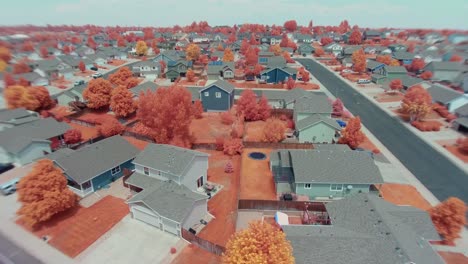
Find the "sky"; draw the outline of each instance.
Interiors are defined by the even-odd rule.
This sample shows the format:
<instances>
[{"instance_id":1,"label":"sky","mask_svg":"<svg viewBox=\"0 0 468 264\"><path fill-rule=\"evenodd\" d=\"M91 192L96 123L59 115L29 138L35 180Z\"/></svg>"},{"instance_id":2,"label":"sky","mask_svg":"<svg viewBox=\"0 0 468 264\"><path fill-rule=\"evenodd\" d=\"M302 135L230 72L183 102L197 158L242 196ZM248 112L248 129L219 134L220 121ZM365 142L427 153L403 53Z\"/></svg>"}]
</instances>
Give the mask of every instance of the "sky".
<instances>
[{"instance_id":1,"label":"sky","mask_svg":"<svg viewBox=\"0 0 468 264\"><path fill-rule=\"evenodd\" d=\"M162 27L176 25L187 25L194 21L207 21L211 26L218 25L230 25L248 23L272 24L281 25L287 20L295 19L299 25L307 25L311 19L315 25L338 25L343 19L347 19L351 25L375 28L385 27L404 28L461 29L468 30L468 0L462 0L346 0L163 0L6 0L3 4L0 19L0 25L22 25L26 24L41 25L49 24L54 25L79 25L92 24L106 26L151 26Z\"/></svg>"}]
</instances>

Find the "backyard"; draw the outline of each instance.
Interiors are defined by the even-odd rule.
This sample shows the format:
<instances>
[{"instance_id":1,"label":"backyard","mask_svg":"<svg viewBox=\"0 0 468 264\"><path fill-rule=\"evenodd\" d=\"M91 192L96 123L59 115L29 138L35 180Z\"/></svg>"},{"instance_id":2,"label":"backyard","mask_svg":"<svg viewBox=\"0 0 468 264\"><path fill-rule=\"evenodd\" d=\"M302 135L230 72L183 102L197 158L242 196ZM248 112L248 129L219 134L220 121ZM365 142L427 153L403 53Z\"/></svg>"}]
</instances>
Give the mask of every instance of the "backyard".
<instances>
[{"instance_id":1,"label":"backyard","mask_svg":"<svg viewBox=\"0 0 468 264\"><path fill-rule=\"evenodd\" d=\"M244 149L242 156L242 165L240 183L240 199L277 200L277 197L271 171L269 168L269 155L272 149ZM267 158L263 160L257 160L249 157L249 154L253 152L260 152L266 154Z\"/></svg>"},{"instance_id":2,"label":"backyard","mask_svg":"<svg viewBox=\"0 0 468 264\"><path fill-rule=\"evenodd\" d=\"M208 205L209 212L215 217L198 235L202 238L219 245L224 246L231 236L235 231L236 222L239 184L240 164L240 156L236 155L231 158L218 151L206 150L198 150L210 154L209 160L208 181L217 183L223 185L222 190L211 199L209 200ZM230 174L224 172L225 166L230 159L233 165L234 173Z\"/></svg>"},{"instance_id":3,"label":"backyard","mask_svg":"<svg viewBox=\"0 0 468 264\"><path fill-rule=\"evenodd\" d=\"M217 137L224 137L229 135L231 129L231 125L226 125L221 123L220 113L203 113L203 117L200 119L193 119L190 128L191 132L195 135L195 143L215 143Z\"/></svg>"},{"instance_id":4,"label":"backyard","mask_svg":"<svg viewBox=\"0 0 468 264\"><path fill-rule=\"evenodd\" d=\"M33 233L40 238L44 237L48 237L48 243L70 257L74 258L92 244L100 237L109 230L125 216L129 213L128 205L125 204L124 200L111 196L107 196L90 207L86 208L78 206L54 216L51 220L47 221L37 228L33 230L24 226L22 222L18 219L17 223Z\"/></svg>"},{"instance_id":5,"label":"backyard","mask_svg":"<svg viewBox=\"0 0 468 264\"><path fill-rule=\"evenodd\" d=\"M221 263L221 257L212 253L209 252L199 247L192 244L187 246L179 253L179 255L170 263L173 264L185 264L189 263L194 264L216 264Z\"/></svg>"},{"instance_id":6,"label":"backyard","mask_svg":"<svg viewBox=\"0 0 468 264\"><path fill-rule=\"evenodd\" d=\"M71 122L68 124L74 129L76 129L80 131L82 135L82 140L85 141L90 139L95 138L99 135L98 129L95 127L91 127L85 126Z\"/></svg>"}]
</instances>

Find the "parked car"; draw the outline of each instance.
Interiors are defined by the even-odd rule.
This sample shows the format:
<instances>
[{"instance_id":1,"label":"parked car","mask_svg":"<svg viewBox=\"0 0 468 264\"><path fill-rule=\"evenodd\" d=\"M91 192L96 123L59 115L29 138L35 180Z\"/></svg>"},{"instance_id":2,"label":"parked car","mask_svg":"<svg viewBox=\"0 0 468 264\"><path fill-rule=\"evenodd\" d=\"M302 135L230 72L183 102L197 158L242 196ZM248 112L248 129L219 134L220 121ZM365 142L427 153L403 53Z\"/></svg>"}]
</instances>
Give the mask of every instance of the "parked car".
<instances>
[{"instance_id":1,"label":"parked car","mask_svg":"<svg viewBox=\"0 0 468 264\"><path fill-rule=\"evenodd\" d=\"M345 69L341 72L346 73L353 73L353 71L349 69Z\"/></svg>"},{"instance_id":2,"label":"parked car","mask_svg":"<svg viewBox=\"0 0 468 264\"><path fill-rule=\"evenodd\" d=\"M6 196L11 194L15 192L16 192L16 186L19 181L19 178L16 178L0 186L0 192L4 195Z\"/></svg>"},{"instance_id":3,"label":"parked car","mask_svg":"<svg viewBox=\"0 0 468 264\"><path fill-rule=\"evenodd\" d=\"M99 69L97 67L93 66L89 68L91 69L89 70L96 71Z\"/></svg>"},{"instance_id":4,"label":"parked car","mask_svg":"<svg viewBox=\"0 0 468 264\"><path fill-rule=\"evenodd\" d=\"M79 80L74 82L74 86L77 86L85 84L84 80Z\"/></svg>"},{"instance_id":5,"label":"parked car","mask_svg":"<svg viewBox=\"0 0 468 264\"><path fill-rule=\"evenodd\" d=\"M359 84L367 84L371 82L370 80L366 79L360 79L356 82Z\"/></svg>"},{"instance_id":6,"label":"parked car","mask_svg":"<svg viewBox=\"0 0 468 264\"><path fill-rule=\"evenodd\" d=\"M102 73L96 73L91 76L95 79L99 78L103 76Z\"/></svg>"}]
</instances>

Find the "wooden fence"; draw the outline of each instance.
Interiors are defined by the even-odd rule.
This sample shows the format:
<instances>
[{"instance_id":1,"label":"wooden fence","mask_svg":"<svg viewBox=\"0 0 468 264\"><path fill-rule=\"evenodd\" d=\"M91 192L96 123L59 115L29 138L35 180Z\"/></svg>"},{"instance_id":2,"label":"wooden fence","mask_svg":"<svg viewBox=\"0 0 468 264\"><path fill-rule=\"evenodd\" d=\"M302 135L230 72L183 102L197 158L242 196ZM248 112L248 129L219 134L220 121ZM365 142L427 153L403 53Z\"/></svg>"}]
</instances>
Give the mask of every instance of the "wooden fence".
<instances>
[{"instance_id":1,"label":"wooden fence","mask_svg":"<svg viewBox=\"0 0 468 264\"><path fill-rule=\"evenodd\" d=\"M253 142L245 141L243 142L244 148L263 148L284 149L312 149L314 148L312 143L284 143L280 142L276 143L264 142Z\"/></svg>"},{"instance_id":2,"label":"wooden fence","mask_svg":"<svg viewBox=\"0 0 468 264\"><path fill-rule=\"evenodd\" d=\"M274 108L276 109L271 109L271 115L275 117L279 117L283 115L284 115L288 118L292 120L293 118L293 111L292 109L280 108Z\"/></svg>"},{"instance_id":3,"label":"wooden fence","mask_svg":"<svg viewBox=\"0 0 468 264\"><path fill-rule=\"evenodd\" d=\"M152 143L156 143L155 142L151 137L141 134L126 130L122 133L122 136L127 136L134 137L136 139Z\"/></svg>"},{"instance_id":4,"label":"wooden fence","mask_svg":"<svg viewBox=\"0 0 468 264\"><path fill-rule=\"evenodd\" d=\"M69 117L67 118L71 121L70 122L78 124L83 126L90 127L95 127L96 125L100 125L96 122L93 122L84 120L74 117Z\"/></svg>"},{"instance_id":5,"label":"wooden fence","mask_svg":"<svg viewBox=\"0 0 468 264\"><path fill-rule=\"evenodd\" d=\"M286 210L299 211L303 211L307 208L308 211L327 212L324 203L320 202L298 201L285 201L277 200L279 201L271 200L239 200L238 205L238 209L251 210Z\"/></svg>"},{"instance_id":6,"label":"wooden fence","mask_svg":"<svg viewBox=\"0 0 468 264\"><path fill-rule=\"evenodd\" d=\"M196 245L214 254L221 256L225 251L225 247L216 244L209 241L203 239L188 231L189 230L182 229L182 236L183 238L191 243Z\"/></svg>"},{"instance_id":7,"label":"wooden fence","mask_svg":"<svg viewBox=\"0 0 468 264\"><path fill-rule=\"evenodd\" d=\"M86 141L81 142L76 144L70 145L69 144L69 148L74 149L74 150L79 149L86 146L97 142L102 140L106 138L107 137L101 136L97 136L99 137L92 138Z\"/></svg>"},{"instance_id":8,"label":"wooden fence","mask_svg":"<svg viewBox=\"0 0 468 264\"><path fill-rule=\"evenodd\" d=\"M203 149L212 150L216 150L216 144L214 143L193 143L192 145L192 149Z\"/></svg>"}]
</instances>

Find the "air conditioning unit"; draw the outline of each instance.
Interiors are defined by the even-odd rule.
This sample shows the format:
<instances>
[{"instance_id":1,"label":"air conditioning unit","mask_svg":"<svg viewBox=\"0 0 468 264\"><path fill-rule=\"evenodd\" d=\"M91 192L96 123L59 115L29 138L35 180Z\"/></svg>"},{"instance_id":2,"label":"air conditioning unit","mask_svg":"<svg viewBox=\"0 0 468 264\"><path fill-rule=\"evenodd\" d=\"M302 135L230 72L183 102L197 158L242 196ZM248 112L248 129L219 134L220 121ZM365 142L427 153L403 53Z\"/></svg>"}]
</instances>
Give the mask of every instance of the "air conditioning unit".
<instances>
[{"instance_id":1,"label":"air conditioning unit","mask_svg":"<svg viewBox=\"0 0 468 264\"><path fill-rule=\"evenodd\" d=\"M353 188L353 186L352 185L348 185L347 188L348 190L352 190Z\"/></svg>"},{"instance_id":2,"label":"air conditioning unit","mask_svg":"<svg viewBox=\"0 0 468 264\"><path fill-rule=\"evenodd\" d=\"M333 199L335 197L333 195L329 195L329 199Z\"/></svg>"}]
</instances>

